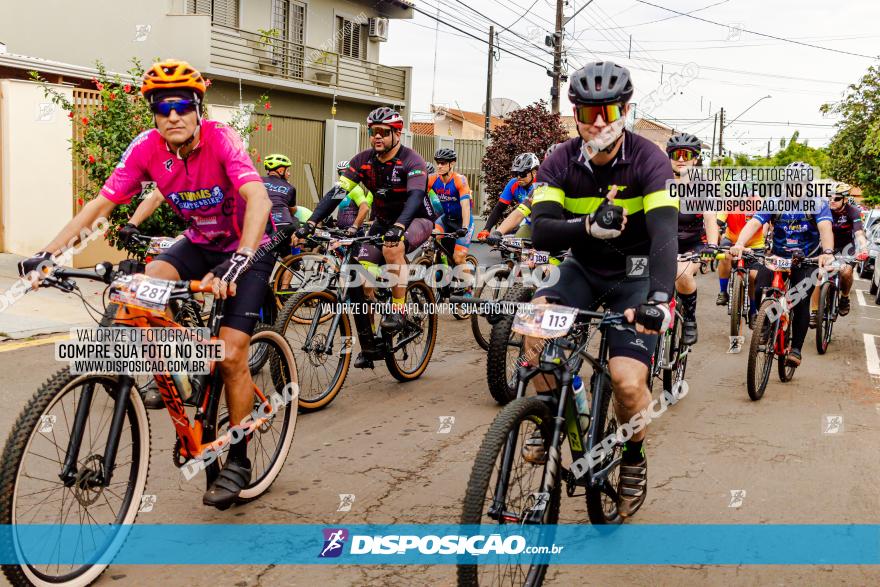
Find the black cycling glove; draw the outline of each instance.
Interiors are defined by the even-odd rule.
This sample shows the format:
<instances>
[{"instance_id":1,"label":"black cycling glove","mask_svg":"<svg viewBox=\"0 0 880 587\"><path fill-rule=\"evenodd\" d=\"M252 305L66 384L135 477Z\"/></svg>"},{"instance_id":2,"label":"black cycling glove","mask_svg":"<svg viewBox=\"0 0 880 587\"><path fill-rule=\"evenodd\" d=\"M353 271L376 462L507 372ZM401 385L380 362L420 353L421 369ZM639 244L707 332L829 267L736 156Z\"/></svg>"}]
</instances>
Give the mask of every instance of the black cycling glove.
<instances>
[{"instance_id":1,"label":"black cycling glove","mask_svg":"<svg viewBox=\"0 0 880 587\"><path fill-rule=\"evenodd\" d=\"M298 239L306 238L314 233L315 229L315 224L311 222L307 222L300 227L300 228L296 230L295 235Z\"/></svg>"},{"instance_id":2,"label":"black cycling glove","mask_svg":"<svg viewBox=\"0 0 880 587\"><path fill-rule=\"evenodd\" d=\"M235 283L246 272L249 267L251 256L236 252L230 258L216 266L211 272L215 277L219 277L224 283Z\"/></svg>"},{"instance_id":3,"label":"black cycling glove","mask_svg":"<svg viewBox=\"0 0 880 587\"><path fill-rule=\"evenodd\" d=\"M596 211L587 217L586 224L588 234L599 239L609 239L618 237L621 233L623 229L624 209L620 206L614 205L610 200L605 199Z\"/></svg>"},{"instance_id":4,"label":"black cycling glove","mask_svg":"<svg viewBox=\"0 0 880 587\"><path fill-rule=\"evenodd\" d=\"M650 302L646 302L637 307L635 318L635 322L641 325L648 330L663 332L668 329L672 319L672 315L668 304L664 303Z\"/></svg>"},{"instance_id":5,"label":"black cycling glove","mask_svg":"<svg viewBox=\"0 0 880 587\"><path fill-rule=\"evenodd\" d=\"M466 228L462 227L455 231L455 233L456 237L461 238L465 237L466 236L468 232L468 228Z\"/></svg>"},{"instance_id":6,"label":"black cycling glove","mask_svg":"<svg viewBox=\"0 0 880 587\"><path fill-rule=\"evenodd\" d=\"M21 260L18 264L18 268L20 276L24 277L33 271L37 271L43 263L49 262L48 263L50 267L56 265L51 259L52 255L46 251L41 251L29 258Z\"/></svg>"},{"instance_id":7,"label":"black cycling glove","mask_svg":"<svg viewBox=\"0 0 880 587\"><path fill-rule=\"evenodd\" d=\"M503 239L503 236L501 232L494 229L486 239L485 239L487 244L494 246L500 244Z\"/></svg>"},{"instance_id":8,"label":"black cycling glove","mask_svg":"<svg viewBox=\"0 0 880 587\"><path fill-rule=\"evenodd\" d=\"M405 228L395 224L384 234L384 241L389 244L395 244L404 240Z\"/></svg>"},{"instance_id":9,"label":"black cycling glove","mask_svg":"<svg viewBox=\"0 0 880 587\"><path fill-rule=\"evenodd\" d=\"M134 237L141 235L138 227L131 223L128 223L119 229L118 234L121 243L125 246L131 246L135 244Z\"/></svg>"}]
</instances>

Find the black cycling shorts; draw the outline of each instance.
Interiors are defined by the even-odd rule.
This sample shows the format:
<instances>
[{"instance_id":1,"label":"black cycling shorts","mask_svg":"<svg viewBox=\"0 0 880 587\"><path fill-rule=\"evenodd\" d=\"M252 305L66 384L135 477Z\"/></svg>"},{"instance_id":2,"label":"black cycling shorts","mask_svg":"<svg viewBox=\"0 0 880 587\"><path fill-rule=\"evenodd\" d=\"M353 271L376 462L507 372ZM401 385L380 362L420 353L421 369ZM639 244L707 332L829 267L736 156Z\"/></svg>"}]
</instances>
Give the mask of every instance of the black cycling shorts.
<instances>
[{"instance_id":1,"label":"black cycling shorts","mask_svg":"<svg viewBox=\"0 0 880 587\"><path fill-rule=\"evenodd\" d=\"M595 311L600 307L618 313L630 308L635 308L646 301L649 293L650 279L625 277L609 279L584 270L582 266L573 258L569 257L559 267L560 274L558 282L554 285L539 289L533 297L546 297L550 302L585 310ZM606 334L609 338L610 357L621 356L632 358L641 362L650 368L657 341L657 335L638 334L630 330L609 329Z\"/></svg>"},{"instance_id":2,"label":"black cycling shorts","mask_svg":"<svg viewBox=\"0 0 880 587\"><path fill-rule=\"evenodd\" d=\"M435 225L431 220L424 218L415 218L404 233L406 254L411 253L420 246L430 237ZM383 261L382 247L371 244L363 244L357 257L357 261L381 265ZM373 236L385 234L394 223L387 224L377 220L371 226L367 234Z\"/></svg>"},{"instance_id":3,"label":"black cycling shorts","mask_svg":"<svg viewBox=\"0 0 880 587\"><path fill-rule=\"evenodd\" d=\"M238 280L236 295L226 300L221 325L241 331L247 334L252 334L260 315L260 311L267 294L269 277L275 261L273 255L264 255ZM165 261L175 267L182 280L201 280L215 267L229 258L232 253L210 251L190 242L187 238L183 238L157 257L155 261Z\"/></svg>"}]
</instances>

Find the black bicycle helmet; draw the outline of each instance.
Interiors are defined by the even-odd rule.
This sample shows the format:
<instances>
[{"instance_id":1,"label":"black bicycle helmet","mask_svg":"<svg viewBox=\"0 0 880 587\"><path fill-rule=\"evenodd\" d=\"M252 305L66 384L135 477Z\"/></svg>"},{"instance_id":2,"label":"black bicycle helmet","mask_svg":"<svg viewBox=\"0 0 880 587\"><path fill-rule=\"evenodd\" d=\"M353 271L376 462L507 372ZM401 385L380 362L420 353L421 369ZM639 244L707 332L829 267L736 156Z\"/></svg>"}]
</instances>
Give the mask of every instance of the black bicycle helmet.
<instances>
[{"instance_id":1,"label":"black bicycle helmet","mask_svg":"<svg viewBox=\"0 0 880 587\"><path fill-rule=\"evenodd\" d=\"M403 128L403 120L400 114L390 107L379 107L370 112L367 118L367 123L368 127L379 124L386 125L394 128L400 132Z\"/></svg>"},{"instance_id":2,"label":"black bicycle helmet","mask_svg":"<svg viewBox=\"0 0 880 587\"><path fill-rule=\"evenodd\" d=\"M513 161L511 168L511 171L515 173L524 173L540 167L540 162L538 158L534 153L529 152L517 155Z\"/></svg>"},{"instance_id":3,"label":"black bicycle helmet","mask_svg":"<svg viewBox=\"0 0 880 587\"><path fill-rule=\"evenodd\" d=\"M571 102L576 105L599 105L628 102L631 98L634 90L629 70L610 61L590 63L571 74L568 95Z\"/></svg>"},{"instance_id":4,"label":"black bicycle helmet","mask_svg":"<svg viewBox=\"0 0 880 587\"><path fill-rule=\"evenodd\" d=\"M667 152L677 149L684 148L700 152L702 148L702 143L700 139L694 135L687 133L679 133L681 134L674 135L668 139L666 148Z\"/></svg>"},{"instance_id":5,"label":"black bicycle helmet","mask_svg":"<svg viewBox=\"0 0 880 587\"><path fill-rule=\"evenodd\" d=\"M450 148L440 148L435 152L434 157L434 161L457 161L457 155L454 149Z\"/></svg>"}]
</instances>

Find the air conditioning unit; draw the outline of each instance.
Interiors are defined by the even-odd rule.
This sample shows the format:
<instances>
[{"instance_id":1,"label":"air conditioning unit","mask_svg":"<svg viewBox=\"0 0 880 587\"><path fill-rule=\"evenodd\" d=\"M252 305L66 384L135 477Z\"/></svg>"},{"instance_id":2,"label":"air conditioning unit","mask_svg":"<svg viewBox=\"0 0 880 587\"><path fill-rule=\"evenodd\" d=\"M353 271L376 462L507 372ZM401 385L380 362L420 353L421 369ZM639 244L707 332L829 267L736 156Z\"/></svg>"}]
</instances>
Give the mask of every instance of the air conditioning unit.
<instances>
[{"instance_id":1,"label":"air conditioning unit","mask_svg":"<svg viewBox=\"0 0 880 587\"><path fill-rule=\"evenodd\" d=\"M373 17L368 19L369 31L369 37L371 40L383 42L388 40L388 29L389 23L387 18L381 17Z\"/></svg>"}]
</instances>

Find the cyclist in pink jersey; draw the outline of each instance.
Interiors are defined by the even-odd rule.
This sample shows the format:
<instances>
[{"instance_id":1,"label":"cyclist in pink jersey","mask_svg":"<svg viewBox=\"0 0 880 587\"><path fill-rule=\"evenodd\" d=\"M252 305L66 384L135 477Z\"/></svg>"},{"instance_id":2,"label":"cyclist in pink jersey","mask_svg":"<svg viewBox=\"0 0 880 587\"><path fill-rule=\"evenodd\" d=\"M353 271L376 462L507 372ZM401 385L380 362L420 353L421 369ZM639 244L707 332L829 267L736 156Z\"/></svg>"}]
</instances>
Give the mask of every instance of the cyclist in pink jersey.
<instances>
[{"instance_id":1,"label":"cyclist in pink jersey","mask_svg":"<svg viewBox=\"0 0 880 587\"><path fill-rule=\"evenodd\" d=\"M146 275L166 280L197 279L213 286L214 295L226 301L219 337L225 343L225 358L220 365L226 389L231 422L241 422L253 409L253 383L247 365L248 347L272 266L272 256L255 257L255 250L268 239L265 233L271 205L266 189L235 132L218 122L201 120L201 108L206 86L201 74L185 62L170 60L155 64L144 75L141 91L150 104L156 128L141 133L132 141L98 196L87 204L44 250L19 264L22 275L37 269L83 229L102 217L109 217L116 205L129 203L146 182L153 182L169 204L189 224L183 238L147 266ZM203 497L203 502L225 510L251 480L251 465L247 457L247 442L241 441L231 445L229 455L219 476ZM136 225L162 202L153 198L145 201L130 223L119 230L124 243L138 232Z\"/></svg>"}]
</instances>

